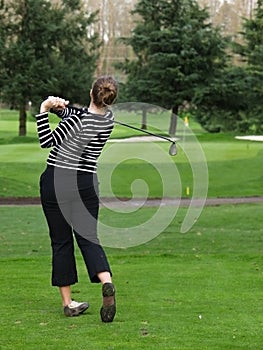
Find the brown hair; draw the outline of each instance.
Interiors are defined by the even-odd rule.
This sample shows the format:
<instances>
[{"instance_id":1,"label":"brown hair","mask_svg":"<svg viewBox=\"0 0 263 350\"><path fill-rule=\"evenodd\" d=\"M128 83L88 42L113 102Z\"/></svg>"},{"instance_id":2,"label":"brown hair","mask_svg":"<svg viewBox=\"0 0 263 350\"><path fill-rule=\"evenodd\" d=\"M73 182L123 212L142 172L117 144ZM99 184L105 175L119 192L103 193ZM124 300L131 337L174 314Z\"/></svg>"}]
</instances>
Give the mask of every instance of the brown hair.
<instances>
[{"instance_id":1,"label":"brown hair","mask_svg":"<svg viewBox=\"0 0 263 350\"><path fill-rule=\"evenodd\" d=\"M92 93L91 91L93 101L96 106L100 108L102 107L109 106L113 104L117 97L118 91L118 84L116 80L111 76L102 76L97 79L93 84L92 89Z\"/></svg>"}]
</instances>

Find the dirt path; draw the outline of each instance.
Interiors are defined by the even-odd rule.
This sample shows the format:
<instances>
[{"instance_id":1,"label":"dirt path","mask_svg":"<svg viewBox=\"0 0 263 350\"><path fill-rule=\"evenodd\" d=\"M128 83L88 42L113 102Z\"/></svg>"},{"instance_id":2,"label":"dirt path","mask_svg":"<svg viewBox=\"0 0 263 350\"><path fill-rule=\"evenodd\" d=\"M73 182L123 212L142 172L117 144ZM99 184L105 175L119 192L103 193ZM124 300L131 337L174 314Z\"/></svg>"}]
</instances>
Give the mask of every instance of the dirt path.
<instances>
[{"instance_id":1,"label":"dirt path","mask_svg":"<svg viewBox=\"0 0 263 350\"><path fill-rule=\"evenodd\" d=\"M189 206L191 202L191 198L173 199L174 198L152 199L146 199L148 200L138 198L130 200L123 198L119 199L115 198L109 198L101 197L101 205L109 207L132 206L136 207L141 206L154 206L165 205L170 206L172 205ZM226 204L237 204L254 203L258 203L263 202L263 196L256 196L254 197L248 197L226 198L207 198L205 204L207 206L214 206ZM40 198L36 197L0 197L0 205L13 205L40 205ZM193 204L197 206L203 205L203 200L193 199Z\"/></svg>"}]
</instances>

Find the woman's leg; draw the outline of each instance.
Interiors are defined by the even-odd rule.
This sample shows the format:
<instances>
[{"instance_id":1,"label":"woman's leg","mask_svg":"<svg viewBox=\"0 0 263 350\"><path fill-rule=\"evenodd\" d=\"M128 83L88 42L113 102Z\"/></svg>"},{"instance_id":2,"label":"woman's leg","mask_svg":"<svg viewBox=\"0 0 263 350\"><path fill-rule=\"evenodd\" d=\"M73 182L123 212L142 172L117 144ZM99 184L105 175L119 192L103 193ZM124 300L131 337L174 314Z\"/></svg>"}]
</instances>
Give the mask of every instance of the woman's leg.
<instances>
[{"instance_id":1,"label":"woman's leg","mask_svg":"<svg viewBox=\"0 0 263 350\"><path fill-rule=\"evenodd\" d=\"M115 288L112 282L111 273L110 267L107 260L106 255L103 249L100 245L90 242L77 233L75 233L76 239L83 256L89 275L91 282L102 282L102 306L100 310L100 314L102 322L112 322L114 318L116 313L116 309Z\"/></svg>"},{"instance_id":2,"label":"woman's leg","mask_svg":"<svg viewBox=\"0 0 263 350\"><path fill-rule=\"evenodd\" d=\"M59 287L60 292L62 300L63 307L65 307L70 304L71 304L72 301L71 296L71 286L62 286L64 287Z\"/></svg>"},{"instance_id":3,"label":"woman's leg","mask_svg":"<svg viewBox=\"0 0 263 350\"><path fill-rule=\"evenodd\" d=\"M98 244L91 242L81 235L76 232L75 233L76 240L82 254L89 276L92 283L98 283L103 282L101 283L111 282L111 277L112 273L105 253L103 248Z\"/></svg>"},{"instance_id":4,"label":"woman's leg","mask_svg":"<svg viewBox=\"0 0 263 350\"><path fill-rule=\"evenodd\" d=\"M69 312L65 312L67 307L72 304L70 286L78 281L75 257L74 254L74 244L72 228L69 222L65 218L70 219L70 207L68 203L61 204L57 203L54 185L53 169L48 168L42 175L40 184L41 188L41 200L43 209L49 228L52 250L52 285L59 287L65 314L68 316L76 315L83 312L83 308L87 309L88 305L87 303L77 303L80 304L86 304L81 307L75 303L74 308ZM68 211L67 215L63 215L67 211Z\"/></svg>"},{"instance_id":5,"label":"woman's leg","mask_svg":"<svg viewBox=\"0 0 263 350\"><path fill-rule=\"evenodd\" d=\"M41 176L40 185L41 203L48 224L52 250L52 286L67 286L77 282L77 273L74 252L74 244L72 228L70 222L70 205L65 199L63 203L58 203L54 183L54 168L49 166Z\"/></svg>"},{"instance_id":6,"label":"woman's leg","mask_svg":"<svg viewBox=\"0 0 263 350\"><path fill-rule=\"evenodd\" d=\"M103 271L105 272L99 272L97 275L102 284L108 283L112 283L112 281L111 274L107 271Z\"/></svg>"},{"instance_id":7,"label":"woman's leg","mask_svg":"<svg viewBox=\"0 0 263 350\"><path fill-rule=\"evenodd\" d=\"M69 286L78 282L78 280L74 250L74 242L72 230L71 226L67 222L64 217L61 213L58 204L51 204L43 203L43 208L49 228L49 233L51 242L52 252L52 285L60 287L63 286Z\"/></svg>"},{"instance_id":8,"label":"woman's leg","mask_svg":"<svg viewBox=\"0 0 263 350\"><path fill-rule=\"evenodd\" d=\"M76 239L86 265L90 278L91 282L99 283L101 281L97 274L105 272L108 280L111 275L110 267L105 253L100 244L97 233L97 224L99 208L98 185L97 175L82 172L78 174L78 184L79 192L72 197L72 223ZM102 279L106 276L102 275Z\"/></svg>"},{"instance_id":9,"label":"woman's leg","mask_svg":"<svg viewBox=\"0 0 263 350\"><path fill-rule=\"evenodd\" d=\"M99 206L98 193L94 185L80 190L81 201L77 200L74 203L72 209L72 220L76 239L87 268L91 282L95 283L102 282L102 288L103 304L100 311L101 319L104 322L112 322L116 313L115 290L111 277L112 273L105 253L99 242L97 234L97 223Z\"/></svg>"}]
</instances>

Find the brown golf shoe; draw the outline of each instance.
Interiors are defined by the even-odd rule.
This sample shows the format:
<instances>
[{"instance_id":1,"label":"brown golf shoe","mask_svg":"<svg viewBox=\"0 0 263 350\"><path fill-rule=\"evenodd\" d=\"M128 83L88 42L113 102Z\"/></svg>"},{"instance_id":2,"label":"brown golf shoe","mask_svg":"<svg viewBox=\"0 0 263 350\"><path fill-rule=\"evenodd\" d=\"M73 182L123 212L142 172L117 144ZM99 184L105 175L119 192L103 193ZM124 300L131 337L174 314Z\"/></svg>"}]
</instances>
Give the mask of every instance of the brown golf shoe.
<instances>
[{"instance_id":1,"label":"brown golf shoe","mask_svg":"<svg viewBox=\"0 0 263 350\"><path fill-rule=\"evenodd\" d=\"M114 285L111 283L106 283L102 285L103 304L100 310L100 314L102 322L108 323L113 321L114 318L116 313L116 307L115 290Z\"/></svg>"}]
</instances>

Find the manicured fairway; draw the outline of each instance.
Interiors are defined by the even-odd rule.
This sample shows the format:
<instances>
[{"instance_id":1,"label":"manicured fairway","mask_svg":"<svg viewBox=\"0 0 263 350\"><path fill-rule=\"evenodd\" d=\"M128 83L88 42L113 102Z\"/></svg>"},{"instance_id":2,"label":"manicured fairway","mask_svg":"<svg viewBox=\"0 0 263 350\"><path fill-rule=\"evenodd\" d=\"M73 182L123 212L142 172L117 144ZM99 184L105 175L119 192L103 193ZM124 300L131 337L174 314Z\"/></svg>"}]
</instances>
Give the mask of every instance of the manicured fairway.
<instances>
[{"instance_id":1,"label":"manicured fairway","mask_svg":"<svg viewBox=\"0 0 263 350\"><path fill-rule=\"evenodd\" d=\"M149 197L163 197L163 191L162 174L166 174L167 180L165 184L166 192L173 194L179 185L182 197L186 195L186 188L190 189L190 196L193 190L193 175L191 165L199 160L189 154L185 154L184 149L189 146L189 135L185 137L183 128L179 128L178 155L174 157L168 157L169 144L165 142L156 143L135 142L134 144L128 143L119 143L113 146L109 143L99 162L99 174L101 181L101 196L109 196L132 197L132 184L137 178L147 182ZM204 156L204 162L200 165L204 169L207 165L209 178L208 197L234 197L263 195L263 164L262 160L263 152L263 142L244 141L236 140L233 135L216 134L212 135L203 132L196 124L192 123L197 138L195 142L199 142ZM49 150L40 148L36 135L36 127L34 119L30 116L27 124L28 136L24 137L17 137L18 127L17 115L15 111L0 110L0 197L27 197L39 195L38 183L40 175L44 168ZM115 126L112 138L126 137L134 135L134 131L119 126ZM149 117L148 121L161 127L161 122L167 124L167 116L162 115ZM125 113L123 118L124 122L133 122L134 115ZM139 187L138 196L142 192ZM170 169L174 163L173 171ZM158 151L162 156L157 156ZM112 178L108 177L112 172ZM116 117L122 120L121 116ZM194 149L197 144L193 144ZM53 122L52 127L56 126Z\"/></svg>"}]
</instances>

